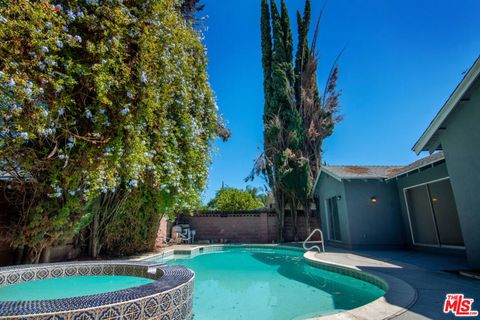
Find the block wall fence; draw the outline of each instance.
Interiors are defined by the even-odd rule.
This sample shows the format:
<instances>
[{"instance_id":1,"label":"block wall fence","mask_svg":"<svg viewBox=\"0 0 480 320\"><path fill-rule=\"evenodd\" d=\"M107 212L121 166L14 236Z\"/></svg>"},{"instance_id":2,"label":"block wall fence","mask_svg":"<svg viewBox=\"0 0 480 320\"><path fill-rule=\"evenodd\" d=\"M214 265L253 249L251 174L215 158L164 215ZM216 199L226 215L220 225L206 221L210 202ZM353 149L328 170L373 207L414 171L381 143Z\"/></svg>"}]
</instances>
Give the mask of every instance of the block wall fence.
<instances>
[{"instance_id":1,"label":"block wall fence","mask_svg":"<svg viewBox=\"0 0 480 320\"><path fill-rule=\"evenodd\" d=\"M215 243L274 243L278 242L278 233L279 223L278 218L275 212L270 210L255 210L253 211L227 212L205 211L200 211L196 212L192 215L183 215L178 218L178 222L184 224L189 224L191 229L196 230L195 241L209 241ZM171 236L171 227L174 224L162 218L159 229L156 246L161 246L161 239ZM293 220L288 214L285 218L284 233L285 242L293 241ZM297 226L299 238L301 240L305 239L308 235L304 217L300 210L297 220ZM310 217L310 229L319 228L319 222L314 212L312 217Z\"/></svg>"}]
</instances>

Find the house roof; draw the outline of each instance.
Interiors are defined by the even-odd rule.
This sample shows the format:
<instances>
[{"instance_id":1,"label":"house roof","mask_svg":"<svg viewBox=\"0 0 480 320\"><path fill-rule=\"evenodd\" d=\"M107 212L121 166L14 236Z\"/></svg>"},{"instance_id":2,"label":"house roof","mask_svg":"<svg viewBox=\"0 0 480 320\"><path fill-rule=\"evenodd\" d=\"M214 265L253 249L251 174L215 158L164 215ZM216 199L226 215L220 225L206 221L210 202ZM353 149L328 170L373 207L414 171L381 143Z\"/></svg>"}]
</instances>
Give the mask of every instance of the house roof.
<instances>
[{"instance_id":1,"label":"house roof","mask_svg":"<svg viewBox=\"0 0 480 320\"><path fill-rule=\"evenodd\" d=\"M321 171L322 171L338 180L347 179L345 180L354 179L383 179L388 177L404 167L401 166L322 166Z\"/></svg>"},{"instance_id":2,"label":"house roof","mask_svg":"<svg viewBox=\"0 0 480 320\"><path fill-rule=\"evenodd\" d=\"M387 177L387 180L393 178L415 171L428 166L432 165L445 159L443 152L437 152L425 157L420 159L414 162L403 167L395 172L394 172Z\"/></svg>"},{"instance_id":3,"label":"house roof","mask_svg":"<svg viewBox=\"0 0 480 320\"><path fill-rule=\"evenodd\" d=\"M422 151L434 152L436 150L442 150L438 139L440 132L445 129L444 124L447 118L454 110L460 106L462 102L468 101L468 97L466 98L467 91L471 88L476 81L480 81L480 55L453 92L425 131L412 148L412 150L418 154Z\"/></svg>"},{"instance_id":4,"label":"house roof","mask_svg":"<svg viewBox=\"0 0 480 320\"><path fill-rule=\"evenodd\" d=\"M344 166L322 166L319 174L315 182L313 190L315 190L317 183L322 172L329 175L339 181L344 180L360 179L363 180L372 179L389 180L434 164L445 159L443 152L437 152L404 166L356 166L352 165Z\"/></svg>"}]
</instances>

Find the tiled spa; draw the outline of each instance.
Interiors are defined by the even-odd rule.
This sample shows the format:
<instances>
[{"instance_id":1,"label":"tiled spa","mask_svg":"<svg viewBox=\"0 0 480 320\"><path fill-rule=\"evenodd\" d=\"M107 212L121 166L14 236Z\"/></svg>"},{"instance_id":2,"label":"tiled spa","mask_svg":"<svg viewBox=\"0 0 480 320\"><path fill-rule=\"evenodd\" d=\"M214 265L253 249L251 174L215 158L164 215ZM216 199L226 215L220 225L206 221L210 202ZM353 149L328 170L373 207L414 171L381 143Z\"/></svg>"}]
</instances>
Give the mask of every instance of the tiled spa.
<instances>
[{"instance_id":1,"label":"tiled spa","mask_svg":"<svg viewBox=\"0 0 480 320\"><path fill-rule=\"evenodd\" d=\"M158 319L167 320L192 318L193 291L194 273L188 269L180 266L168 266L146 262L116 261L114 262L82 262L25 266L0 268L0 287L14 285L39 280L85 276L130 276L151 279L150 283L121 290L90 295L48 300L38 300L0 301L0 319L53 319L71 320L124 319Z\"/></svg>"}]
</instances>

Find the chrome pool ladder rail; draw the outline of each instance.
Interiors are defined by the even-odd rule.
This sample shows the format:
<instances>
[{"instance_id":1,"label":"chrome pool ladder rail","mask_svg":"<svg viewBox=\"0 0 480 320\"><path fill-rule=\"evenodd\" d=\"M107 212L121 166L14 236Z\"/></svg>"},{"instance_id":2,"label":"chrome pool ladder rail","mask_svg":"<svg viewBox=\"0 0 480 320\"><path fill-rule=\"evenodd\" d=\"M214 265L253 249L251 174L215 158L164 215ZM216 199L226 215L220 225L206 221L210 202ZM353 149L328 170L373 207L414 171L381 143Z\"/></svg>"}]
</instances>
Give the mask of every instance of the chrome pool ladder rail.
<instances>
[{"instance_id":1,"label":"chrome pool ladder rail","mask_svg":"<svg viewBox=\"0 0 480 320\"><path fill-rule=\"evenodd\" d=\"M325 252L324 242L323 233L319 228L313 230L303 243L303 246L304 250L309 251L313 249L317 249L319 253L320 252ZM319 246L315 245L311 246L312 247L307 247L307 243L312 237L317 231L320 235L320 241L315 241L315 243L320 243L321 245L321 249Z\"/></svg>"}]
</instances>

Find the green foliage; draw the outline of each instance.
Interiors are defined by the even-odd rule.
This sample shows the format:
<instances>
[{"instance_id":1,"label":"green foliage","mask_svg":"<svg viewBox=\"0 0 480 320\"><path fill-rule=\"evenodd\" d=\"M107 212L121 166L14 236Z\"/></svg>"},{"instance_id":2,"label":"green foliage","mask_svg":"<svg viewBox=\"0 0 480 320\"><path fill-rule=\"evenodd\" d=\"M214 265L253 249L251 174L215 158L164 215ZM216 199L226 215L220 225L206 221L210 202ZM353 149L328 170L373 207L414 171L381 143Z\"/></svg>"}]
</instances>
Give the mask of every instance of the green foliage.
<instances>
[{"instance_id":1,"label":"green foliage","mask_svg":"<svg viewBox=\"0 0 480 320\"><path fill-rule=\"evenodd\" d=\"M159 196L153 189L146 187L141 187L131 192L132 194L125 203L123 208L108 226L103 239L102 238L103 251L108 254L114 256L130 255L140 252L151 250L155 242L159 224L160 218L159 212L165 212L164 208L158 207L165 204Z\"/></svg>"},{"instance_id":2,"label":"green foliage","mask_svg":"<svg viewBox=\"0 0 480 320\"><path fill-rule=\"evenodd\" d=\"M316 27L314 39L309 49L308 34L310 22L310 0L306 0L303 16L297 11L298 35L298 44L294 60L293 55L292 36L287 8L283 0L281 2L281 15L278 11L275 0L270 0L270 12L266 0L262 0L261 5L262 57L263 64L265 101L264 108L264 152L256 161L254 170L248 179L253 179L254 174L264 174L275 198L276 210L280 217L280 227L282 227L285 203L290 202L294 217L297 202L302 202L303 208L310 208L309 201L313 200L312 190L313 180L318 173L321 161L321 152L323 140L332 134L335 124L341 119L337 115L339 94L336 90L338 71L336 61L330 73L323 98L319 94L316 77L318 58L316 47L319 22Z\"/></svg>"},{"instance_id":3,"label":"green foliage","mask_svg":"<svg viewBox=\"0 0 480 320\"><path fill-rule=\"evenodd\" d=\"M213 199L208 203L208 207L215 210L222 211L252 210L264 207L264 203L260 200L250 191L246 191L238 189L232 188L223 188L218 191Z\"/></svg>"},{"instance_id":4,"label":"green foliage","mask_svg":"<svg viewBox=\"0 0 480 320\"><path fill-rule=\"evenodd\" d=\"M205 186L210 156L211 141L217 136L220 127L215 103L206 72L206 57L201 35L181 15L179 1L164 0L142 1L59 1L56 9L43 3L20 0L0 8L0 15L6 19L0 23L0 144L0 170L11 174L18 182L18 197L14 200L22 214L9 235L13 245L35 247L38 255L42 248L72 236L88 222L89 215L84 208L100 194L123 188L136 194L130 199L142 202L141 212L133 211L122 223L135 223L137 215L144 215L143 223L154 216L198 205L200 192ZM146 197L151 203L143 203Z\"/></svg>"}]
</instances>

